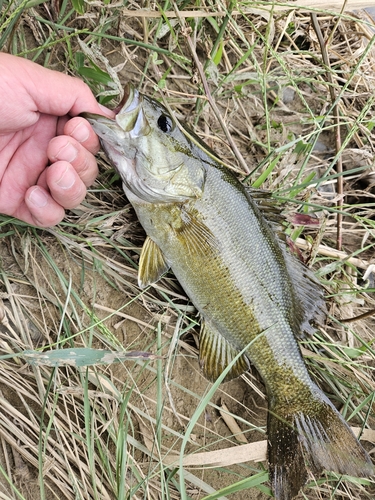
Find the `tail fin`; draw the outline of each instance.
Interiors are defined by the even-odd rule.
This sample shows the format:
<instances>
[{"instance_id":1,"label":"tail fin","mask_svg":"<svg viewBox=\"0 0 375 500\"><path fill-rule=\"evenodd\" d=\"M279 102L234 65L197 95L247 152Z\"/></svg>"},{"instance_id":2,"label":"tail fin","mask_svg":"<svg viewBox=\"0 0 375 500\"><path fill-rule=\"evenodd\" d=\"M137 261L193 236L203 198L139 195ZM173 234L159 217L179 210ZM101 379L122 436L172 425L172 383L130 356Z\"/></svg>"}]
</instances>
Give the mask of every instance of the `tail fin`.
<instances>
[{"instance_id":1,"label":"tail fin","mask_svg":"<svg viewBox=\"0 0 375 500\"><path fill-rule=\"evenodd\" d=\"M276 500L290 500L294 498L307 480L307 468L315 474L320 474L323 469L341 474L345 474L357 477L364 477L375 475L374 467L369 457L337 410L321 391L316 387L311 394L309 401L304 401L302 405L271 401L268 416L268 455L270 478L273 491Z\"/></svg>"}]
</instances>

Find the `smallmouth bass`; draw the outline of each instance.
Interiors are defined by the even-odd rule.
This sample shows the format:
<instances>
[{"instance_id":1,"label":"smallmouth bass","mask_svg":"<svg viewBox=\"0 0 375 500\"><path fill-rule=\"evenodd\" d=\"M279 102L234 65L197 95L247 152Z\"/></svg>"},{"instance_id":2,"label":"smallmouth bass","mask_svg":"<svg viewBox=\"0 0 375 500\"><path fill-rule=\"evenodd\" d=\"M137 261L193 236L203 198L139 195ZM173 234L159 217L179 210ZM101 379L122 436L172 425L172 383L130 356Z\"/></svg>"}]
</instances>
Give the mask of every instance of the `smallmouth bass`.
<instances>
[{"instance_id":1,"label":"smallmouth bass","mask_svg":"<svg viewBox=\"0 0 375 500\"><path fill-rule=\"evenodd\" d=\"M268 397L268 459L271 484L276 500L291 500L307 481L307 469L318 475L323 469L353 476L369 476L375 473L370 458L337 410L312 380L303 361L297 340L305 332L312 330L310 323L325 311L322 292L307 269L289 253L263 214L255 200L230 171L222 166L194 133L179 129L171 115L159 102L140 93L131 86L127 86L115 119L84 113L100 138L103 149L122 178L124 190L147 234L140 258L138 280L141 287L155 283L170 267L203 319L200 337L200 364L206 377L213 382L232 362L226 381L248 370L250 362L257 368L265 384Z\"/></svg>"}]
</instances>

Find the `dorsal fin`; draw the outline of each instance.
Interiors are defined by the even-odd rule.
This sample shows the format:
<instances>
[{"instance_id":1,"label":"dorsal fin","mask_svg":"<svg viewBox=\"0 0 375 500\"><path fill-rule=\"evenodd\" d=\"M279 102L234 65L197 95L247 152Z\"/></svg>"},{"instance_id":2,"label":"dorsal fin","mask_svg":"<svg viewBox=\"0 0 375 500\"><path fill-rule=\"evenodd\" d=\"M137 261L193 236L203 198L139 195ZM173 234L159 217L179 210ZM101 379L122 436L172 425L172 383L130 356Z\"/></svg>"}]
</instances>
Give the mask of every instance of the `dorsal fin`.
<instances>
[{"instance_id":1,"label":"dorsal fin","mask_svg":"<svg viewBox=\"0 0 375 500\"><path fill-rule=\"evenodd\" d=\"M326 305L324 299L324 290L314 275L312 271L305 266L296 256L291 254L285 243L279 239L279 243L282 250L288 272L294 285L295 295L295 314L293 319L295 335L299 338L303 337L303 334L314 334L315 328L311 323L318 325L324 322L326 314Z\"/></svg>"},{"instance_id":2,"label":"dorsal fin","mask_svg":"<svg viewBox=\"0 0 375 500\"><path fill-rule=\"evenodd\" d=\"M286 219L282 212L285 206L277 200L272 197L272 192L265 190L246 187L245 186L245 190L253 202L254 201L264 217L267 221L273 224L281 225Z\"/></svg>"},{"instance_id":3,"label":"dorsal fin","mask_svg":"<svg viewBox=\"0 0 375 500\"><path fill-rule=\"evenodd\" d=\"M271 227L276 237L281 248L288 272L294 286L292 287L296 292L294 299L295 303L294 315L292 319L293 330L297 338L303 338L304 334L313 334L315 329L310 323L320 324L323 322L326 314L326 307L323 296L323 289L311 270L306 267L290 250L287 243L287 236L282 230L282 225L287 219L282 213L282 205L276 200L272 199L272 193L268 191L258 189L248 188L247 192L254 201L267 222Z\"/></svg>"}]
</instances>

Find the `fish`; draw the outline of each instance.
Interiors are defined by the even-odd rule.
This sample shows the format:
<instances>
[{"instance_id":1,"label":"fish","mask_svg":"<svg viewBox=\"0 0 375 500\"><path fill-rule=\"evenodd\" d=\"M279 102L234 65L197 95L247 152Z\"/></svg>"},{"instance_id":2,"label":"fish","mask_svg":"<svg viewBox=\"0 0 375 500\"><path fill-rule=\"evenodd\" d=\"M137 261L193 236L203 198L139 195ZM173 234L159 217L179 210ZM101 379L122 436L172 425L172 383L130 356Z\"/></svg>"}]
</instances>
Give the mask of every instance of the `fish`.
<instances>
[{"instance_id":1,"label":"fish","mask_svg":"<svg viewBox=\"0 0 375 500\"><path fill-rule=\"evenodd\" d=\"M138 284L144 288L158 281L168 270L172 271L199 313L201 321L199 348L199 363L206 378L213 382L226 370L225 381L236 378L254 366L262 377L268 397L267 430L268 437L267 452L270 483L276 500L292 500L307 481L309 471L318 476L323 470L365 478L374 475L374 467L369 456L336 408L312 379L303 360L298 340L315 331L313 325L326 314L323 292L312 272L292 255L262 206L263 195L256 191L249 191L198 136L175 120L171 113L157 100L141 93L128 83L114 119L88 113L82 114L92 125L110 162L120 175L125 193L147 235L139 259Z\"/></svg>"}]
</instances>

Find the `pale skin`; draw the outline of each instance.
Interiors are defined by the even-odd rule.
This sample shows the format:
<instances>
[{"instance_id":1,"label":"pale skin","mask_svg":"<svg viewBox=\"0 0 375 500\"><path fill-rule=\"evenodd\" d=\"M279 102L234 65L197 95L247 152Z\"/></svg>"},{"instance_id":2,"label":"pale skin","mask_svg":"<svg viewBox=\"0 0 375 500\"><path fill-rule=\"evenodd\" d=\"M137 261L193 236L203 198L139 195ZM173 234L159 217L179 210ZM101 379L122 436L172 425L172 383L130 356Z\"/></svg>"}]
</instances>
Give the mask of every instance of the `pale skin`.
<instances>
[{"instance_id":1,"label":"pale skin","mask_svg":"<svg viewBox=\"0 0 375 500\"><path fill-rule=\"evenodd\" d=\"M22 58L0 53L0 98L1 102L0 123L0 213L11 216L40 227L48 227L57 224L64 218L65 210L78 206L86 196L87 188L95 181L98 171L95 155L99 149L99 140L86 120L77 116L83 111L101 114L112 118L114 113L98 104L89 87L82 81L59 72L48 69Z\"/></svg>"}]
</instances>

